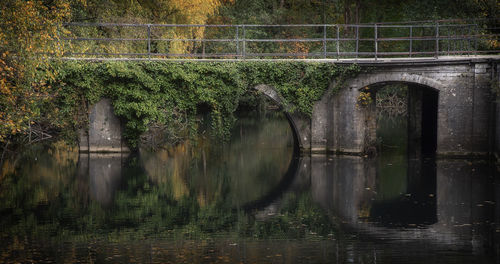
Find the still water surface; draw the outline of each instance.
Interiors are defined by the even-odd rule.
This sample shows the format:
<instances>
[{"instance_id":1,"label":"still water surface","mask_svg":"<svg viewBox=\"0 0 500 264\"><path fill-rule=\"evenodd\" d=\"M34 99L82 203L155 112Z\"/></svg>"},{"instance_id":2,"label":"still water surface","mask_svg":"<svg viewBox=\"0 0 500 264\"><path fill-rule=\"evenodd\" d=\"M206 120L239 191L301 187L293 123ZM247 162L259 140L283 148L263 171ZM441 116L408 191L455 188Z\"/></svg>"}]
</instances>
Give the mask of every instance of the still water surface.
<instances>
[{"instance_id":1,"label":"still water surface","mask_svg":"<svg viewBox=\"0 0 500 264\"><path fill-rule=\"evenodd\" d=\"M275 112L257 115L242 116L235 127L231 141L225 145L208 137L155 152L143 150L136 154L82 154L61 146L35 146L4 164L0 180L0 262L43 263L265 263L499 263L500 178L496 168L481 160L419 158L408 159L403 135L405 123L380 123L382 154L375 158L328 156L317 155L301 156L294 155L293 135L284 116Z\"/></svg>"}]
</instances>

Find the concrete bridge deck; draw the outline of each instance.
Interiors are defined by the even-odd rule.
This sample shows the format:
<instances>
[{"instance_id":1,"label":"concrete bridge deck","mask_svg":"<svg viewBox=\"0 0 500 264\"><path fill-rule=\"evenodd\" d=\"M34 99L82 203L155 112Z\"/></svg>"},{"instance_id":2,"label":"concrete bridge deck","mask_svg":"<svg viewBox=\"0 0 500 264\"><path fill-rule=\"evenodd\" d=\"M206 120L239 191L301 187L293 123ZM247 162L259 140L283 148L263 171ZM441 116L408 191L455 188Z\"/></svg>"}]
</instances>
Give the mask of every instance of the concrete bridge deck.
<instances>
[{"instance_id":1,"label":"concrete bridge deck","mask_svg":"<svg viewBox=\"0 0 500 264\"><path fill-rule=\"evenodd\" d=\"M194 62L239 62L252 61L285 62L297 61L299 62L328 63L351 64L369 65L374 64L392 64L437 63L455 63L474 62L495 60L496 61L500 60L500 54L494 54L490 55L475 55L453 56L426 57L415 57L411 58L407 57L383 58L362 58L320 59L300 59L296 58L284 59L268 59L270 58L254 59L250 58L246 59L228 59L224 58L218 59L211 59L195 58L191 59L181 58L143 58L125 57L121 58L117 57L72 57L52 58L55 59L85 61L147 61Z\"/></svg>"}]
</instances>

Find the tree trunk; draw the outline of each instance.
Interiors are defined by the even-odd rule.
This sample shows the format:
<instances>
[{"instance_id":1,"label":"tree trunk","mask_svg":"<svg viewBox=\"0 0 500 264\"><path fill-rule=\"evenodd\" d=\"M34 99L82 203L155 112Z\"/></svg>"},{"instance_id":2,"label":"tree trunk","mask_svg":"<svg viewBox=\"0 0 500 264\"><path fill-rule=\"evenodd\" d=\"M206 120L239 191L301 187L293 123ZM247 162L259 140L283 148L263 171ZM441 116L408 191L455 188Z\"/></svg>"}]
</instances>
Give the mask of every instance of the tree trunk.
<instances>
[{"instance_id":1,"label":"tree trunk","mask_svg":"<svg viewBox=\"0 0 500 264\"><path fill-rule=\"evenodd\" d=\"M356 0L355 13L355 23L358 24L360 23L361 11L361 0Z\"/></svg>"}]
</instances>

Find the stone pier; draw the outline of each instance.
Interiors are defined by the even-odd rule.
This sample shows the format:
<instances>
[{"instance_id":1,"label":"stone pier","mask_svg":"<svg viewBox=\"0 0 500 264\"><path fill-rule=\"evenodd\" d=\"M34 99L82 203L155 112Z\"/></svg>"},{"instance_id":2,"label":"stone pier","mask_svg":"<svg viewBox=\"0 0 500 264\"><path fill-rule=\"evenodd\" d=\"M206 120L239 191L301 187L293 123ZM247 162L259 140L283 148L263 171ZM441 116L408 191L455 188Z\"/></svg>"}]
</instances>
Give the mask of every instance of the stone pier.
<instances>
[{"instance_id":1,"label":"stone pier","mask_svg":"<svg viewBox=\"0 0 500 264\"><path fill-rule=\"evenodd\" d=\"M81 152L88 152L92 153L99 152L129 152L128 148L124 143L122 136L123 131L121 122L114 113L111 100L107 99L102 99L90 108L88 131L80 131L79 143Z\"/></svg>"}]
</instances>

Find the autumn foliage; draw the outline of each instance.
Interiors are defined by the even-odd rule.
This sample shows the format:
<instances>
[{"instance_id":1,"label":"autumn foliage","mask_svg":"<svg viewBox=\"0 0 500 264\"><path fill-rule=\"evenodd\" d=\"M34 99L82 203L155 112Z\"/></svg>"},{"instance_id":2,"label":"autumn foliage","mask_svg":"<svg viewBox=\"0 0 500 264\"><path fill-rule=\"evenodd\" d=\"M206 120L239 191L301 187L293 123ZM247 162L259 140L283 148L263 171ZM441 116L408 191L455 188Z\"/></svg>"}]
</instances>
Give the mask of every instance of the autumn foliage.
<instances>
[{"instance_id":1,"label":"autumn foliage","mask_svg":"<svg viewBox=\"0 0 500 264\"><path fill-rule=\"evenodd\" d=\"M207 37L224 39L233 37L234 32L225 32L221 29L201 27L153 27L149 33L144 27L77 27L63 26L63 22L89 22L151 24L315 24L360 23L387 21L406 21L453 18L489 18L498 17L499 11L498 1L478 1L474 0L452 1L418 0L403 1L341 0L336 1L322 0L125 0L0 0L0 146L14 139L31 142L34 126L42 127L44 122L63 130L63 125L48 120L60 117L54 98L61 97L59 88L52 87L59 80L57 71L47 58L61 56L63 52L84 53L131 53L184 54L205 52L205 48L221 53L225 48L236 49L233 43L211 43L204 45L200 39ZM312 38L323 37L323 32L316 30L310 35L292 27L280 33L273 28L246 30L246 37L259 39L284 38L293 39L307 37ZM323 52L322 43L288 42L277 47L279 52L302 53ZM251 53L252 48L271 53L275 47L257 43L245 47ZM151 38L150 46L144 41L105 42L101 40L114 38L137 39ZM87 37L86 41L65 41L66 37ZM492 41L487 47L498 47L498 41ZM80 103L88 98L72 98ZM167 39L173 41L159 41Z\"/></svg>"},{"instance_id":2,"label":"autumn foliage","mask_svg":"<svg viewBox=\"0 0 500 264\"><path fill-rule=\"evenodd\" d=\"M62 33L60 29L63 22L70 18L70 6L66 1L56 0L49 3L42 1L4 0L0 10L0 121L0 142L4 143L10 141L12 137L30 133L30 128L36 121L40 113L39 105L50 97L48 92L50 88L49 81L55 79L56 73L49 65L48 60L44 58L49 54L53 56L61 55L62 50L58 40Z\"/></svg>"},{"instance_id":3,"label":"autumn foliage","mask_svg":"<svg viewBox=\"0 0 500 264\"><path fill-rule=\"evenodd\" d=\"M6 144L14 139L31 142L34 127L44 122L44 117L56 115L56 109L41 109L57 96L57 89L51 86L57 79L57 72L47 58L61 56L66 51L76 48L64 42L63 38L72 34L62 23L72 21L101 22L171 23L176 24L205 24L210 16L214 15L223 3L230 3L232 0L138 0L128 1L106 0L50 0L3 0L0 9L0 144ZM204 33L204 27L185 30L179 29L167 32L157 32L157 37L196 38L202 38ZM164 47L175 53L184 53L193 48L192 44L180 41L171 43L168 47ZM94 45L83 43L83 49L90 49L84 45ZM96 34L111 34L108 32L99 32ZM88 36L89 32L82 32ZM124 32L117 32L123 36Z\"/></svg>"}]
</instances>

